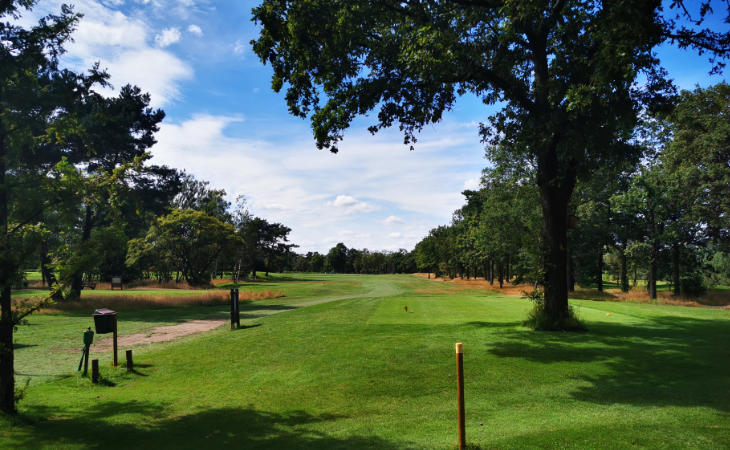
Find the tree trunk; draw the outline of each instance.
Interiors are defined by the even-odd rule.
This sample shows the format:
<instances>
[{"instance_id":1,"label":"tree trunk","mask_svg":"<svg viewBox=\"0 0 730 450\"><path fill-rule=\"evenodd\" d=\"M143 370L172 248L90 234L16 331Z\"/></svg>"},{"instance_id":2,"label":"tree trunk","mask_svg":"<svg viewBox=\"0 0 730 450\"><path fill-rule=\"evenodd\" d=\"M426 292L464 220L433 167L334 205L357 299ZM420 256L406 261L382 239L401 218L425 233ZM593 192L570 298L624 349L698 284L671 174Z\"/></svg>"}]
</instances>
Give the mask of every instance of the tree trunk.
<instances>
[{"instance_id":1,"label":"tree trunk","mask_svg":"<svg viewBox=\"0 0 730 450\"><path fill-rule=\"evenodd\" d=\"M544 223L543 228L544 246L543 250L545 298L545 310L549 320L555 328L561 328L564 321L569 317L568 288L566 281L568 277L567 252L568 206L576 180L575 173L569 170L565 172L560 167L567 163L558 161L556 149L548 150L539 157L537 181L540 189Z\"/></svg>"},{"instance_id":2,"label":"tree trunk","mask_svg":"<svg viewBox=\"0 0 730 450\"><path fill-rule=\"evenodd\" d=\"M600 250L599 248L598 261L597 280L597 289L599 292L603 292L603 246L601 246Z\"/></svg>"},{"instance_id":3,"label":"tree trunk","mask_svg":"<svg viewBox=\"0 0 730 450\"><path fill-rule=\"evenodd\" d=\"M15 414L15 398L13 332L14 327L12 313L11 286L12 274L17 272L17 265L13 260L10 250L8 230L8 205L9 199L5 176L6 172L5 150L5 135L0 132L0 230L1 234L0 239L0 411L10 414Z\"/></svg>"},{"instance_id":4,"label":"tree trunk","mask_svg":"<svg viewBox=\"0 0 730 450\"><path fill-rule=\"evenodd\" d=\"M490 286L493 286L494 280L494 260L492 259L490 259L489 264L489 280Z\"/></svg>"},{"instance_id":5,"label":"tree trunk","mask_svg":"<svg viewBox=\"0 0 730 450\"><path fill-rule=\"evenodd\" d=\"M47 239L43 239L41 243L40 256L40 265L42 277L48 287L52 290L58 285L58 281L49 266L51 262L50 258L48 256L48 252L49 252ZM53 300L60 301L64 299L62 294L59 290L52 296Z\"/></svg>"},{"instance_id":6,"label":"tree trunk","mask_svg":"<svg viewBox=\"0 0 730 450\"><path fill-rule=\"evenodd\" d=\"M509 253L507 257L506 270L506 279L509 283L512 277L511 270L511 256Z\"/></svg>"},{"instance_id":7,"label":"tree trunk","mask_svg":"<svg viewBox=\"0 0 730 450\"><path fill-rule=\"evenodd\" d=\"M620 249L620 272L621 292L628 292L629 288L628 280L627 267L627 259L625 251L625 247L621 246Z\"/></svg>"},{"instance_id":8,"label":"tree trunk","mask_svg":"<svg viewBox=\"0 0 730 450\"><path fill-rule=\"evenodd\" d=\"M504 288L503 287L504 269L504 264L500 262L498 265L498 280L500 289Z\"/></svg>"},{"instance_id":9,"label":"tree trunk","mask_svg":"<svg viewBox=\"0 0 730 450\"><path fill-rule=\"evenodd\" d=\"M569 292L575 292L575 285L574 266L570 249L567 252L567 284Z\"/></svg>"},{"instance_id":10,"label":"tree trunk","mask_svg":"<svg viewBox=\"0 0 730 450\"><path fill-rule=\"evenodd\" d=\"M657 299L657 294L656 290L657 274L657 244L653 242L652 249L650 259L650 264L647 283L647 287L649 295L651 299Z\"/></svg>"},{"instance_id":11,"label":"tree trunk","mask_svg":"<svg viewBox=\"0 0 730 450\"><path fill-rule=\"evenodd\" d=\"M77 272L73 274L69 293L68 297L73 300L79 299L81 295L81 291L83 287L83 268L77 268ZM81 239L79 245L83 247L89 240L93 226L93 218L91 206L86 205L85 215Z\"/></svg>"},{"instance_id":12,"label":"tree trunk","mask_svg":"<svg viewBox=\"0 0 730 450\"><path fill-rule=\"evenodd\" d=\"M680 247L677 243L672 246L673 279L673 296L679 296L680 294Z\"/></svg>"},{"instance_id":13,"label":"tree trunk","mask_svg":"<svg viewBox=\"0 0 730 450\"><path fill-rule=\"evenodd\" d=\"M10 414L16 413L15 406L14 360L13 337L13 326L11 306L11 295L10 284L4 281L0 295L0 411Z\"/></svg>"}]
</instances>

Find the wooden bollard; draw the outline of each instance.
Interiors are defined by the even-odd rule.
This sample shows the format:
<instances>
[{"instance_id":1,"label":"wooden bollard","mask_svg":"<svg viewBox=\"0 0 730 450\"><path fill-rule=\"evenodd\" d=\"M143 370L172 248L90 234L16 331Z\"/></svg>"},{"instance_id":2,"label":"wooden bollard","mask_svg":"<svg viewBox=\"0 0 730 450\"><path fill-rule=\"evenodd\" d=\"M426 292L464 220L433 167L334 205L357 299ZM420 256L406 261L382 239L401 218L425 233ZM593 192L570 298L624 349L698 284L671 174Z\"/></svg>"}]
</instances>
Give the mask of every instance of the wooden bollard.
<instances>
[{"instance_id":1,"label":"wooden bollard","mask_svg":"<svg viewBox=\"0 0 730 450\"><path fill-rule=\"evenodd\" d=\"M88 364L89 360L90 346L87 346L85 350L84 359L84 367L83 376L87 376L88 372Z\"/></svg>"},{"instance_id":2,"label":"wooden bollard","mask_svg":"<svg viewBox=\"0 0 730 450\"><path fill-rule=\"evenodd\" d=\"M239 293L239 289L235 287L235 314L236 326L239 330L240 328L240 312Z\"/></svg>"},{"instance_id":3,"label":"wooden bollard","mask_svg":"<svg viewBox=\"0 0 730 450\"><path fill-rule=\"evenodd\" d=\"M126 365L127 371L133 371L133 356L132 351L133 350L130 349L126 350Z\"/></svg>"},{"instance_id":4,"label":"wooden bollard","mask_svg":"<svg viewBox=\"0 0 730 450\"><path fill-rule=\"evenodd\" d=\"M113 366L117 367L118 363L118 345L117 324L117 320L115 315L114 320L113 342Z\"/></svg>"},{"instance_id":5,"label":"wooden bollard","mask_svg":"<svg viewBox=\"0 0 730 450\"><path fill-rule=\"evenodd\" d=\"M459 429L458 430L458 446L459 450L464 450L466 445L465 430L465 416L464 393L463 359L463 347L462 343L456 343L457 382L458 414Z\"/></svg>"},{"instance_id":6,"label":"wooden bollard","mask_svg":"<svg viewBox=\"0 0 730 450\"><path fill-rule=\"evenodd\" d=\"M230 293L230 325L231 331L235 329L236 320L235 322L235 290L231 288Z\"/></svg>"},{"instance_id":7,"label":"wooden bollard","mask_svg":"<svg viewBox=\"0 0 730 450\"><path fill-rule=\"evenodd\" d=\"M99 379L99 363L98 359L93 359L92 362L92 383L98 383Z\"/></svg>"}]
</instances>

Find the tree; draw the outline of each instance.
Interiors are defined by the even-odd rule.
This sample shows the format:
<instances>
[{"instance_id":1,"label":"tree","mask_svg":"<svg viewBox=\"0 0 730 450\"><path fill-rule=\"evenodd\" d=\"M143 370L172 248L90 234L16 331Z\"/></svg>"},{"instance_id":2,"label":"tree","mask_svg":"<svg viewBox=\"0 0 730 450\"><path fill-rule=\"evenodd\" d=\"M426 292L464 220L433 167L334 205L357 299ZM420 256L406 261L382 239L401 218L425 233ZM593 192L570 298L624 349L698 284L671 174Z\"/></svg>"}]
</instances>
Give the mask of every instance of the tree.
<instances>
[{"instance_id":1,"label":"tree","mask_svg":"<svg viewBox=\"0 0 730 450\"><path fill-rule=\"evenodd\" d=\"M698 203L698 212L706 222L708 237L724 247L726 251L730 250L730 197L727 193L727 189L730 184L730 121L728 117L730 105L730 85L724 82L706 89L697 88L692 91L682 91L676 107L668 119L673 136L662 155L662 159L672 171L683 171L690 176L697 176L696 183L703 195Z\"/></svg>"},{"instance_id":2,"label":"tree","mask_svg":"<svg viewBox=\"0 0 730 450\"><path fill-rule=\"evenodd\" d=\"M58 60L78 18L69 7L64 6L60 13L43 18L36 26L26 29L9 20L34 4L32 0L0 2L0 412L15 413L13 329L23 317L40 307L42 303L13 309L10 289L21 263L27 256L29 249L19 244L34 228L52 199L39 197L49 181L46 174L70 149L67 135L79 128L79 117L74 113L77 107L93 87L105 83L107 76L94 68L87 74L78 74L58 68Z\"/></svg>"},{"instance_id":3,"label":"tree","mask_svg":"<svg viewBox=\"0 0 730 450\"><path fill-rule=\"evenodd\" d=\"M343 243L339 243L330 249L325 258L325 269L330 272L341 273L346 273L348 249Z\"/></svg>"},{"instance_id":4,"label":"tree","mask_svg":"<svg viewBox=\"0 0 730 450\"><path fill-rule=\"evenodd\" d=\"M675 19L662 17L663 7L658 0L640 0L616 3L557 0L541 2L472 0L402 2L353 0L348 2L264 0L253 12L253 19L262 26L258 40L252 41L256 54L273 68L272 88L277 92L287 85L286 98L291 114L310 118L317 146L337 152L337 144L354 118L378 108L377 122L370 127L371 133L398 123L406 144L413 144L423 125L438 122L461 94L474 93L486 103L504 102L505 107L481 128L485 140L495 151L492 158L506 157L534 164L542 201L544 246L545 308L550 328L562 328L569 314L566 280L568 205L577 180L608 159L622 157L635 120L638 101L657 106L668 86L652 52L658 44L668 41L709 52L721 61L730 54L730 34L683 26ZM639 73L646 74L646 89L640 89L636 83ZM673 1L671 7L684 12L682 1ZM704 16L710 9L703 7L699 15Z\"/></svg>"},{"instance_id":5,"label":"tree","mask_svg":"<svg viewBox=\"0 0 730 450\"><path fill-rule=\"evenodd\" d=\"M240 241L232 225L224 223L218 219L208 215L201 211L176 209L169 215L159 218L144 238L130 241L129 264L133 265L143 259L149 261L159 257L181 272L183 278L192 285L205 285L209 283L214 262L224 252L234 252Z\"/></svg>"},{"instance_id":6,"label":"tree","mask_svg":"<svg viewBox=\"0 0 730 450\"><path fill-rule=\"evenodd\" d=\"M204 212L209 215L215 217L224 222L231 223L233 219L232 215L228 211L231 205L225 198L226 194L225 190L221 189L211 189L209 181L203 181L197 180L194 176L187 174L183 174L181 191L174 200L173 207L179 209L191 209ZM243 209L241 213L246 215L245 202L244 198L242 203Z\"/></svg>"}]
</instances>

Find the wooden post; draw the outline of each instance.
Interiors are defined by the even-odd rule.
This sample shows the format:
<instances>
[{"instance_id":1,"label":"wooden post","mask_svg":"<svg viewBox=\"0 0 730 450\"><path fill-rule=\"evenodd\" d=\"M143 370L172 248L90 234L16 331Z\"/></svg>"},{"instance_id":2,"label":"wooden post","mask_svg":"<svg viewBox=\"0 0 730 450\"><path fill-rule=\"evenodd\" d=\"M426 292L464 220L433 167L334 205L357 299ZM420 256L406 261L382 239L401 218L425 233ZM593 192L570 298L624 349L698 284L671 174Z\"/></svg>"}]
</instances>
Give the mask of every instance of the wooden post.
<instances>
[{"instance_id":1,"label":"wooden post","mask_svg":"<svg viewBox=\"0 0 730 450\"><path fill-rule=\"evenodd\" d=\"M93 359L92 362L92 383L98 383L99 379L99 363L98 359Z\"/></svg>"},{"instance_id":2,"label":"wooden post","mask_svg":"<svg viewBox=\"0 0 730 450\"><path fill-rule=\"evenodd\" d=\"M465 417L464 394L463 360L463 347L462 343L456 343L457 382L458 414L459 427L458 434L458 446L459 450L464 450L466 445L465 432Z\"/></svg>"},{"instance_id":3,"label":"wooden post","mask_svg":"<svg viewBox=\"0 0 730 450\"><path fill-rule=\"evenodd\" d=\"M126 365L127 371L133 371L133 356L132 351L133 350L130 349L126 350Z\"/></svg>"},{"instance_id":4,"label":"wooden post","mask_svg":"<svg viewBox=\"0 0 730 450\"><path fill-rule=\"evenodd\" d=\"M230 293L230 326L231 330L235 330L235 290L231 288Z\"/></svg>"},{"instance_id":5,"label":"wooden post","mask_svg":"<svg viewBox=\"0 0 730 450\"><path fill-rule=\"evenodd\" d=\"M235 311L236 327L240 329L240 312L239 293L239 289L235 287Z\"/></svg>"},{"instance_id":6,"label":"wooden post","mask_svg":"<svg viewBox=\"0 0 730 450\"><path fill-rule=\"evenodd\" d=\"M87 376L88 370L89 354L90 350L90 346L86 346L84 358L84 369L83 376Z\"/></svg>"},{"instance_id":7,"label":"wooden post","mask_svg":"<svg viewBox=\"0 0 730 450\"><path fill-rule=\"evenodd\" d=\"M117 367L118 363L118 351L117 330L117 319L115 315L114 320L113 342L113 366Z\"/></svg>"}]
</instances>

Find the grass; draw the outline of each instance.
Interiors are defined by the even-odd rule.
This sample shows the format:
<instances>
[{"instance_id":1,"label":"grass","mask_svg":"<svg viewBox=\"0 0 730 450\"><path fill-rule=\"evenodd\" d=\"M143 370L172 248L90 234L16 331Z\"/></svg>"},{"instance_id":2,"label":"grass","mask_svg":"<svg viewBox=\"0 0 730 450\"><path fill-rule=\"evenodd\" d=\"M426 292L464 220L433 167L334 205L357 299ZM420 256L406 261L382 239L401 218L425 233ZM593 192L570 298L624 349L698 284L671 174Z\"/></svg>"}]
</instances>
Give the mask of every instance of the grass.
<instances>
[{"instance_id":1,"label":"grass","mask_svg":"<svg viewBox=\"0 0 730 450\"><path fill-rule=\"evenodd\" d=\"M233 331L224 329L135 350L136 374L109 367L107 354L101 368L107 384L93 385L73 372L79 354L67 355L67 362L51 361L52 349L80 345L82 331L91 321L76 310L35 316L17 332L19 372L47 370L63 377L33 377L18 419L0 419L0 448L125 448L131 446L190 448L452 448L456 440L454 342L465 343L467 440L483 448L613 448L634 447L730 448L730 310L577 300L571 302L588 333L537 333L521 326L531 304L526 300L475 289L446 292L444 284L410 276L298 276L263 281L264 288L284 292L284 297L246 302L244 329ZM195 305L170 308L144 308L119 314L123 333L139 332L159 324L178 323L192 318L227 317L224 306Z\"/></svg>"}]
</instances>

